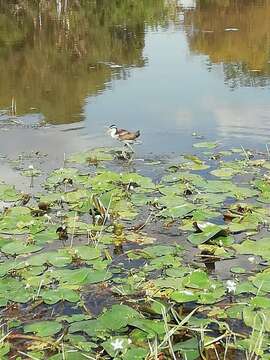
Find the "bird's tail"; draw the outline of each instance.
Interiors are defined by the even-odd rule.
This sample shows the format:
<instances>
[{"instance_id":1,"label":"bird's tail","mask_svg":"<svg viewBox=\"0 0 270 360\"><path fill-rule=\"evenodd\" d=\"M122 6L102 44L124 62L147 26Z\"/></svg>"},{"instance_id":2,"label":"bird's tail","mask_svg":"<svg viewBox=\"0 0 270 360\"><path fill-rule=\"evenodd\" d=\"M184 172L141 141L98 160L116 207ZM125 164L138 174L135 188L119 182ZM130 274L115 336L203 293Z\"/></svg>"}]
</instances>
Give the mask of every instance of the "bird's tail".
<instances>
[{"instance_id":1,"label":"bird's tail","mask_svg":"<svg viewBox=\"0 0 270 360\"><path fill-rule=\"evenodd\" d=\"M135 132L135 135L137 139L140 135L140 131L139 130Z\"/></svg>"}]
</instances>

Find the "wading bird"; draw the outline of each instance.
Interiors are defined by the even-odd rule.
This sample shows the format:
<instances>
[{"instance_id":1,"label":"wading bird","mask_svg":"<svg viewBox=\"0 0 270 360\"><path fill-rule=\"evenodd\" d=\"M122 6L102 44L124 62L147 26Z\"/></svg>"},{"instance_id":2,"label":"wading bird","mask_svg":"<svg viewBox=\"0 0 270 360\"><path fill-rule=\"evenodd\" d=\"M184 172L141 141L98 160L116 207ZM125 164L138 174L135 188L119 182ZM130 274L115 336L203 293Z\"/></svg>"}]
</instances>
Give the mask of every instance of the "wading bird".
<instances>
[{"instance_id":1,"label":"wading bird","mask_svg":"<svg viewBox=\"0 0 270 360\"><path fill-rule=\"evenodd\" d=\"M134 144L139 137L140 136L140 132L139 130L135 132L131 132L124 129L119 129L115 126L117 125L111 125L109 128L108 133L112 138L118 140L124 144L126 146L134 153L134 151L131 145Z\"/></svg>"}]
</instances>

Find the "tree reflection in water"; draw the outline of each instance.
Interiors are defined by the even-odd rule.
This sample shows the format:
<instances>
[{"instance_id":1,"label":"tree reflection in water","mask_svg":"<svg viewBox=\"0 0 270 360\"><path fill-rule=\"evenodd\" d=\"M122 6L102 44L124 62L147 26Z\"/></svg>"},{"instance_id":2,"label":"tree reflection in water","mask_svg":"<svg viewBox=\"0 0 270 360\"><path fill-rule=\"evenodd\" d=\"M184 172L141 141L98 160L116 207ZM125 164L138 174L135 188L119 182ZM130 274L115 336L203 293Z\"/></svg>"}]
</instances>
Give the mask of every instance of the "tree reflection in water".
<instances>
[{"instance_id":1,"label":"tree reflection in water","mask_svg":"<svg viewBox=\"0 0 270 360\"><path fill-rule=\"evenodd\" d=\"M240 86L265 86L269 84L270 66L270 0L198 0L196 8L186 12L185 17L189 47L193 53L208 55L210 63L207 65L211 68L212 64L217 64L222 63L224 71L225 81L230 87L234 88ZM240 31L231 31L235 29Z\"/></svg>"},{"instance_id":2,"label":"tree reflection in water","mask_svg":"<svg viewBox=\"0 0 270 360\"><path fill-rule=\"evenodd\" d=\"M145 30L145 26L167 26L169 9L164 3L164 0L120 0L110 0L88 1L80 0L32 1L22 0L12 1L0 0L0 67L6 71L0 71L0 108L5 108L10 105L12 97L16 98L17 110L21 114L29 113L31 107L35 107L35 111L43 114L46 120L52 123L62 123L73 122L82 120L82 107L86 96L96 95L107 87L113 77L127 77L131 66L141 67L146 63L143 54Z\"/></svg>"}]
</instances>

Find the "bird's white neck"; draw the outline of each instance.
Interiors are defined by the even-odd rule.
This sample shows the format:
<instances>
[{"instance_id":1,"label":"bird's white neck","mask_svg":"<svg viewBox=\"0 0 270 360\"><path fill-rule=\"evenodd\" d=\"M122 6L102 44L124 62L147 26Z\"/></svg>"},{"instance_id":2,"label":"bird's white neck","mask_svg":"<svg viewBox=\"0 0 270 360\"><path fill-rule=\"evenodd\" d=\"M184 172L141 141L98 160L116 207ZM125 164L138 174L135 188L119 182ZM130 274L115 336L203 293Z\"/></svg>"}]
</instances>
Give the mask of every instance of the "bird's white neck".
<instances>
[{"instance_id":1,"label":"bird's white neck","mask_svg":"<svg viewBox=\"0 0 270 360\"><path fill-rule=\"evenodd\" d=\"M116 135L117 131L117 129L115 128L110 128L108 131L111 137L113 138L117 138L119 136Z\"/></svg>"}]
</instances>

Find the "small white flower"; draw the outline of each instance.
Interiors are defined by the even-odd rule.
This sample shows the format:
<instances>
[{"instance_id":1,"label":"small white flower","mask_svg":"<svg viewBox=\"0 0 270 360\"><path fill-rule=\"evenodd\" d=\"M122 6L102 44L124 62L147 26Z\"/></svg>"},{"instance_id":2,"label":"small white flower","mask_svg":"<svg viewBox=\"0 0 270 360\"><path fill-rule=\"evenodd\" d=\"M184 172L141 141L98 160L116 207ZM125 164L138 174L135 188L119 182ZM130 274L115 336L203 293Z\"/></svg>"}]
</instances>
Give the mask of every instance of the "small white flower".
<instances>
[{"instance_id":1,"label":"small white flower","mask_svg":"<svg viewBox=\"0 0 270 360\"><path fill-rule=\"evenodd\" d=\"M130 339L128 339L128 344L131 344L132 342L132 340Z\"/></svg>"},{"instance_id":2,"label":"small white flower","mask_svg":"<svg viewBox=\"0 0 270 360\"><path fill-rule=\"evenodd\" d=\"M25 290L26 289L30 288L30 284L27 283L25 286Z\"/></svg>"},{"instance_id":3,"label":"small white flower","mask_svg":"<svg viewBox=\"0 0 270 360\"><path fill-rule=\"evenodd\" d=\"M115 339L115 341L111 342L111 346L113 347L114 351L121 350L123 349L123 344L124 340L122 339Z\"/></svg>"},{"instance_id":4,"label":"small white flower","mask_svg":"<svg viewBox=\"0 0 270 360\"><path fill-rule=\"evenodd\" d=\"M253 257L249 257L248 260L249 262L254 263L256 259L254 258L256 257L251 256Z\"/></svg>"},{"instance_id":5,"label":"small white flower","mask_svg":"<svg viewBox=\"0 0 270 360\"><path fill-rule=\"evenodd\" d=\"M232 280L227 280L226 285L227 285L227 289L229 293L235 293L236 287L236 282Z\"/></svg>"},{"instance_id":6,"label":"small white flower","mask_svg":"<svg viewBox=\"0 0 270 360\"><path fill-rule=\"evenodd\" d=\"M33 170L34 168L34 166L33 165L29 165L28 168L29 170Z\"/></svg>"},{"instance_id":7,"label":"small white flower","mask_svg":"<svg viewBox=\"0 0 270 360\"><path fill-rule=\"evenodd\" d=\"M57 217L62 217L62 212L61 211L57 211L56 216Z\"/></svg>"}]
</instances>

